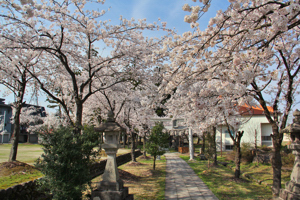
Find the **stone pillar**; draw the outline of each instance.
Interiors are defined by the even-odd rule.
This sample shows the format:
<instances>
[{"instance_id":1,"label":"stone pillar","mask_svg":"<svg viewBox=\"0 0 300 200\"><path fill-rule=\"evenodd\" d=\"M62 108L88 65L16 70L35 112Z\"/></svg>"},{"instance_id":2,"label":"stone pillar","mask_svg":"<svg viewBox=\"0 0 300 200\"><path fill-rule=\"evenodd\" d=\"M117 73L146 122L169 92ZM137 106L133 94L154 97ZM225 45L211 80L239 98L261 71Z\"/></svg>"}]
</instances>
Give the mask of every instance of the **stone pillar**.
<instances>
[{"instance_id":1,"label":"stone pillar","mask_svg":"<svg viewBox=\"0 0 300 200\"><path fill-rule=\"evenodd\" d=\"M281 189L280 192L279 199L288 200L299 200L300 198L300 113L297 109L293 114L294 115L294 119L292 124L285 129L280 132L285 133L290 133L291 135L292 144L288 145L288 149L291 149L293 154L295 155L295 160L293 169L291 175L291 180L286 183L285 185L285 189Z\"/></svg>"},{"instance_id":2,"label":"stone pillar","mask_svg":"<svg viewBox=\"0 0 300 200\"><path fill-rule=\"evenodd\" d=\"M105 136L105 140L103 146L104 149L107 155L107 160L105 170L103 176L102 175L103 180L98 184L97 189L92 192L92 200L133 200L133 195L128 195L128 188L123 186L123 181L120 179L117 166L116 158L116 154L119 147L119 140L120 134L122 130L121 126L117 123L115 121L111 112L110 111L107 121L99 127L94 129L97 131L104 132Z\"/></svg>"}]
</instances>

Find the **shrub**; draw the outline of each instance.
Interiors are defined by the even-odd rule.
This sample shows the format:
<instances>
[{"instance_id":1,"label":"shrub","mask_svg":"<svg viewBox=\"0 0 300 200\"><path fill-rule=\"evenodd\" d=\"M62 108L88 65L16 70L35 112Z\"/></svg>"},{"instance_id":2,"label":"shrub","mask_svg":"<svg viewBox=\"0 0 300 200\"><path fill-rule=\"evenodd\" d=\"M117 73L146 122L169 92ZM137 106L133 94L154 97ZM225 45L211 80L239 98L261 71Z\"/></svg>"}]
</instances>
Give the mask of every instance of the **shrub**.
<instances>
[{"instance_id":1,"label":"shrub","mask_svg":"<svg viewBox=\"0 0 300 200\"><path fill-rule=\"evenodd\" d=\"M153 170L155 170L155 166L156 156L161 155L162 155L166 152L161 148L166 148L168 145L168 140L169 136L168 134L164 132L164 127L163 123L159 122L155 124L151 131L151 134L148 141L147 142L146 147L146 151L153 156Z\"/></svg>"},{"instance_id":2,"label":"shrub","mask_svg":"<svg viewBox=\"0 0 300 200\"><path fill-rule=\"evenodd\" d=\"M251 163L253 161L254 155L252 148L250 143L242 143L241 148L242 161L247 163Z\"/></svg>"},{"instance_id":3,"label":"shrub","mask_svg":"<svg viewBox=\"0 0 300 200\"><path fill-rule=\"evenodd\" d=\"M288 149L288 145L284 145L286 146L281 146L281 151L285 153L286 154L292 153L292 150Z\"/></svg>"},{"instance_id":4,"label":"shrub","mask_svg":"<svg viewBox=\"0 0 300 200\"><path fill-rule=\"evenodd\" d=\"M82 134L74 134L73 128L69 127L61 127L50 132L45 130L40 136L42 139L42 144L44 152L39 160L37 160L36 165L45 176L41 184L42 184L43 188L48 188L54 199L69 200L81 199L82 195L82 191L86 189L86 185L90 180L90 166L92 163L98 152L93 151L93 148L99 145L99 138L100 134L95 132L94 131L93 127L86 127L83 128Z\"/></svg>"},{"instance_id":5,"label":"shrub","mask_svg":"<svg viewBox=\"0 0 300 200\"><path fill-rule=\"evenodd\" d=\"M234 161L235 157L235 151L228 151L226 154L226 160L229 161Z\"/></svg>"},{"instance_id":6,"label":"shrub","mask_svg":"<svg viewBox=\"0 0 300 200\"><path fill-rule=\"evenodd\" d=\"M252 152L252 147L250 143L242 143L241 146L241 150L242 162L251 163L253 161L254 155L253 150ZM233 151L231 151L227 152L226 156L226 160L229 161L234 161L235 159L235 151L233 148Z\"/></svg>"},{"instance_id":7,"label":"shrub","mask_svg":"<svg viewBox=\"0 0 300 200\"><path fill-rule=\"evenodd\" d=\"M295 157L292 153L288 153L282 152L281 155L282 161L282 165L288 167L293 167L295 159Z\"/></svg>"},{"instance_id":8,"label":"shrub","mask_svg":"<svg viewBox=\"0 0 300 200\"><path fill-rule=\"evenodd\" d=\"M265 145L263 145L260 147L258 148L264 151L271 151L272 149L272 148Z\"/></svg>"}]
</instances>

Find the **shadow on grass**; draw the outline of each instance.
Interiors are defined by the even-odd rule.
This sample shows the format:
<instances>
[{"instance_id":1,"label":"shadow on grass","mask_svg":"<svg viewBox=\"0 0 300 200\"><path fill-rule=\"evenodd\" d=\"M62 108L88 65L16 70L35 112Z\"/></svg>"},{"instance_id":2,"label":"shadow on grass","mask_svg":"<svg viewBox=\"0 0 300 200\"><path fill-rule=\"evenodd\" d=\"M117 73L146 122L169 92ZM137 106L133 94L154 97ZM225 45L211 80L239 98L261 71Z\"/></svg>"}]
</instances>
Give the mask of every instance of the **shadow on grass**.
<instances>
[{"instance_id":1,"label":"shadow on grass","mask_svg":"<svg viewBox=\"0 0 300 200\"><path fill-rule=\"evenodd\" d=\"M214 167L207 168L207 161L201 161L197 158L198 162L194 163L188 162L189 156L179 156L183 159L188 163L195 172L212 191L220 200L235 199L272 199L272 195L271 190L256 183L243 179L238 179L238 180L234 178L234 172L226 167L221 165Z\"/></svg>"},{"instance_id":2,"label":"shadow on grass","mask_svg":"<svg viewBox=\"0 0 300 200\"><path fill-rule=\"evenodd\" d=\"M166 165L166 161L164 157L161 157L161 160L157 160L156 165L156 170L152 170L153 159L146 160L148 159L142 159L138 158L137 161L141 163L142 165L135 166L131 166L127 164L118 167L128 173L139 177L139 180L126 181L126 179L122 178L125 183L125 187L129 187L129 192L134 195L135 200L164 200L165 185L165 181L166 171L165 172Z\"/></svg>"}]
</instances>

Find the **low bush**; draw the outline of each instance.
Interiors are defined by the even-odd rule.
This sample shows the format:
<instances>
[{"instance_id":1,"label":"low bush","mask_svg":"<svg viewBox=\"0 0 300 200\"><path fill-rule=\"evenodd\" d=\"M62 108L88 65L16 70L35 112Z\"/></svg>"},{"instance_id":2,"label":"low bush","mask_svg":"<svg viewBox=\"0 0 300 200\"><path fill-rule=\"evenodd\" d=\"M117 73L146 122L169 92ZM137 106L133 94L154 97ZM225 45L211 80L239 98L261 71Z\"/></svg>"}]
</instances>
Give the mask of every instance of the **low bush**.
<instances>
[{"instance_id":1,"label":"low bush","mask_svg":"<svg viewBox=\"0 0 300 200\"><path fill-rule=\"evenodd\" d=\"M292 153L288 153L282 152L281 155L282 161L282 165L286 167L293 167L295 159L295 157Z\"/></svg>"},{"instance_id":2,"label":"low bush","mask_svg":"<svg viewBox=\"0 0 300 200\"><path fill-rule=\"evenodd\" d=\"M40 136L42 140L43 151L42 158L37 160L36 167L40 169L45 176L42 180L41 185L42 185L41 189L49 189L54 199L63 200L71 200L81 199L82 194L91 178L90 175L90 167L98 153L92 149L99 145L100 134L94 131L94 128L85 126L82 131L82 134L75 134L73 128L69 127L61 127L50 132L45 130Z\"/></svg>"},{"instance_id":3,"label":"low bush","mask_svg":"<svg viewBox=\"0 0 300 200\"><path fill-rule=\"evenodd\" d=\"M253 149L250 143L242 143L241 146L241 150L242 162L249 163L251 163L252 162L255 155L254 154ZM233 150L226 153L226 160L229 161L234 161L235 159L235 151L233 148Z\"/></svg>"},{"instance_id":4,"label":"low bush","mask_svg":"<svg viewBox=\"0 0 300 200\"><path fill-rule=\"evenodd\" d=\"M285 153L285 154L289 154L292 153L292 150L288 149L288 145L284 145L286 146L281 146L281 151Z\"/></svg>"},{"instance_id":5,"label":"low bush","mask_svg":"<svg viewBox=\"0 0 300 200\"><path fill-rule=\"evenodd\" d=\"M233 149L232 151L228 151L226 154L226 160L229 161L234 161L235 157L235 152Z\"/></svg>"},{"instance_id":6,"label":"low bush","mask_svg":"<svg viewBox=\"0 0 300 200\"><path fill-rule=\"evenodd\" d=\"M260 149L264 151L271 151L272 149L272 148L265 145L260 146L262 147L257 147Z\"/></svg>"},{"instance_id":7,"label":"low bush","mask_svg":"<svg viewBox=\"0 0 300 200\"><path fill-rule=\"evenodd\" d=\"M254 154L253 149L250 143L242 143L241 148L242 162L250 163L252 162L255 155Z\"/></svg>"}]
</instances>

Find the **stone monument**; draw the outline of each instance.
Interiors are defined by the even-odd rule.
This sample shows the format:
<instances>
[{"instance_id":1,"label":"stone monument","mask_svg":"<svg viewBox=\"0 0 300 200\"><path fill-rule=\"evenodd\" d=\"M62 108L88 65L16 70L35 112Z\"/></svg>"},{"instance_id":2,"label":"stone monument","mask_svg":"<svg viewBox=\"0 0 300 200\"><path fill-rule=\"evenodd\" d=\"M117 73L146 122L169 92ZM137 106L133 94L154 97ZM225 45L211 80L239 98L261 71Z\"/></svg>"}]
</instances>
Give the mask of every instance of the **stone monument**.
<instances>
[{"instance_id":1,"label":"stone monument","mask_svg":"<svg viewBox=\"0 0 300 200\"><path fill-rule=\"evenodd\" d=\"M122 128L119 124L115 121L113 112L109 112L107 121L99 126L95 128L95 131L104 132L104 142L103 147L107 155L107 160L105 170L102 177L104 179L98 184L97 189L92 192L92 200L133 200L133 195L128 195L128 188L123 186L123 181L120 179L117 166L116 159L116 154L119 147L119 139Z\"/></svg>"},{"instance_id":2,"label":"stone monument","mask_svg":"<svg viewBox=\"0 0 300 200\"><path fill-rule=\"evenodd\" d=\"M290 133L292 142L289 146L288 144L288 149L291 149L293 154L295 155L295 160L293 168L291 175L291 180L286 183L285 185L286 189L281 189L280 192L279 199L288 200L299 200L300 198L300 111L296 110L293 114L294 116L293 123L281 131L281 133Z\"/></svg>"}]
</instances>

